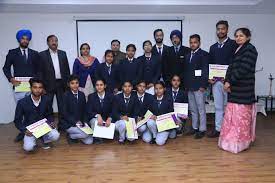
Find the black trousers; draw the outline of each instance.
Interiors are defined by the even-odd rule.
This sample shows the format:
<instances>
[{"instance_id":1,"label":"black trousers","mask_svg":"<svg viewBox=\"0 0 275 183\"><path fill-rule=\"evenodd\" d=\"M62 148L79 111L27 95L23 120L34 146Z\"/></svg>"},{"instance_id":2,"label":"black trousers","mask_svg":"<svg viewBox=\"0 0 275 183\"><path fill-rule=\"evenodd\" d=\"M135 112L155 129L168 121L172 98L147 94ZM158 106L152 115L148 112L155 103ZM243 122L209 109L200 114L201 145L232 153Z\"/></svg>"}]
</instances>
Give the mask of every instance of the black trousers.
<instances>
[{"instance_id":1,"label":"black trousers","mask_svg":"<svg viewBox=\"0 0 275 183\"><path fill-rule=\"evenodd\" d=\"M59 130L61 125L62 126L60 121L61 121L62 114L63 102L63 95L66 89L66 86L64 86L64 82L60 79L58 79L57 81L56 79L55 87L53 91L47 91L47 95L50 99L51 103L52 106L53 104L53 100L55 95L56 96L58 109L58 126Z\"/></svg>"}]
</instances>

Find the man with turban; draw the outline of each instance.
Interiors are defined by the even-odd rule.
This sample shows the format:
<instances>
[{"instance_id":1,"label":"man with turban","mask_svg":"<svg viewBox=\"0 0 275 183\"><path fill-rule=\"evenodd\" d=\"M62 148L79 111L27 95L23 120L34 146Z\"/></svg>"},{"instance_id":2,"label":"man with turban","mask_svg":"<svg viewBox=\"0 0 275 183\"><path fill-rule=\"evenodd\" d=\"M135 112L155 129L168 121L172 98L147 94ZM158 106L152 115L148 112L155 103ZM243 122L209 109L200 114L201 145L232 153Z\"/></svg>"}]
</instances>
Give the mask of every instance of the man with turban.
<instances>
[{"instance_id":1,"label":"man with turban","mask_svg":"<svg viewBox=\"0 0 275 183\"><path fill-rule=\"evenodd\" d=\"M170 35L170 39L173 45L168 50L167 54L164 55L163 60L163 71L162 75L165 82L168 86L170 86L171 78L175 75L177 75L181 77L181 81L182 80L183 72L183 65L186 54L188 54L190 50L188 47L182 46L182 35L181 31L177 30L173 30ZM180 83L184 84L183 82Z\"/></svg>"},{"instance_id":2,"label":"man with turban","mask_svg":"<svg viewBox=\"0 0 275 183\"><path fill-rule=\"evenodd\" d=\"M16 86L20 85L21 81L22 81L31 77L38 77L39 75L39 57L38 52L29 48L28 49L29 42L30 42L32 38L32 34L30 30L28 30L22 29L22 30L17 31L16 38L19 44L19 47L14 49L9 50L8 54L7 54L5 63L3 67L3 71L5 75L9 82L13 85L13 90ZM16 101L16 103L21 99L30 94L30 92L28 91L22 91L14 90L14 96ZM20 133L19 133L17 137L15 138L15 142L21 141L24 137L24 134ZM13 68L13 73L12 70L12 66Z\"/></svg>"}]
</instances>

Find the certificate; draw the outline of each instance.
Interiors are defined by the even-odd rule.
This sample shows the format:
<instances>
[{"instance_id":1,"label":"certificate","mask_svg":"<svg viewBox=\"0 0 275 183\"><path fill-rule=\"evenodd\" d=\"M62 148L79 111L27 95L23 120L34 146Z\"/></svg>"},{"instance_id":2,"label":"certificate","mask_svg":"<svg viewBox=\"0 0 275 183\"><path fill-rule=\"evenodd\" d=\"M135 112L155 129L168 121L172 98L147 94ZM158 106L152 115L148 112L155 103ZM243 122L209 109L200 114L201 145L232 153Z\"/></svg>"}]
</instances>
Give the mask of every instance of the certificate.
<instances>
[{"instance_id":1,"label":"certificate","mask_svg":"<svg viewBox=\"0 0 275 183\"><path fill-rule=\"evenodd\" d=\"M172 129L177 128L180 126L176 125L175 121L176 121L175 113L173 112L170 113L165 114L158 116L157 117L156 123L157 127L159 133L160 132Z\"/></svg>"},{"instance_id":2,"label":"certificate","mask_svg":"<svg viewBox=\"0 0 275 183\"><path fill-rule=\"evenodd\" d=\"M174 103L174 112L177 114L181 115L188 116L188 103Z\"/></svg>"},{"instance_id":3,"label":"certificate","mask_svg":"<svg viewBox=\"0 0 275 183\"><path fill-rule=\"evenodd\" d=\"M31 77L15 77L15 80L22 82L17 86L15 88L15 92L29 92L30 90L30 86L29 81Z\"/></svg>"},{"instance_id":4,"label":"certificate","mask_svg":"<svg viewBox=\"0 0 275 183\"><path fill-rule=\"evenodd\" d=\"M43 119L32 124L26 127L26 129L32 133L34 137L39 138L44 135L48 133L53 129L48 125L47 120L45 117L44 119Z\"/></svg>"},{"instance_id":5,"label":"certificate","mask_svg":"<svg viewBox=\"0 0 275 183\"><path fill-rule=\"evenodd\" d=\"M129 120L124 122L126 122L126 130L127 138L134 139L138 139L138 135L137 130L136 123L134 118L128 118Z\"/></svg>"},{"instance_id":6,"label":"certificate","mask_svg":"<svg viewBox=\"0 0 275 183\"><path fill-rule=\"evenodd\" d=\"M98 125L98 121L96 121L95 124L94 128L93 137L103 138L108 139L113 139L114 137L115 128L115 124L113 123L111 123L109 127L104 126L100 126ZM105 123L106 122L102 123L105 124Z\"/></svg>"},{"instance_id":7,"label":"certificate","mask_svg":"<svg viewBox=\"0 0 275 183\"><path fill-rule=\"evenodd\" d=\"M209 64L209 79L220 78L225 78L227 69L228 67L228 65L223 65L213 64Z\"/></svg>"},{"instance_id":8,"label":"certificate","mask_svg":"<svg viewBox=\"0 0 275 183\"><path fill-rule=\"evenodd\" d=\"M138 122L137 121L136 128L138 128L146 123L147 123L147 122L151 117L153 114L152 112L148 110L144 116L144 119L143 119Z\"/></svg>"},{"instance_id":9,"label":"certificate","mask_svg":"<svg viewBox=\"0 0 275 183\"><path fill-rule=\"evenodd\" d=\"M82 126L82 123L77 123L76 126L85 133L89 135L92 135L93 134L93 130L91 129L87 123L86 122L84 126Z\"/></svg>"}]
</instances>

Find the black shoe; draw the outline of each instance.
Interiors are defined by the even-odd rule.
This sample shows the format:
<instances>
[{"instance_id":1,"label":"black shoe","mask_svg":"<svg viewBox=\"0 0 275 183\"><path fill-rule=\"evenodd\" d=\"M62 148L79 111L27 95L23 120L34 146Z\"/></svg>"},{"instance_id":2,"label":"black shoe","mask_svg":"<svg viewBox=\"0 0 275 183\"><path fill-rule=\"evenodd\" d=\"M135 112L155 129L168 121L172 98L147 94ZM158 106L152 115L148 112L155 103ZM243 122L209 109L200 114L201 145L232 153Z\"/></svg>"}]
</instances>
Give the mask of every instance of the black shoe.
<instances>
[{"instance_id":1,"label":"black shoe","mask_svg":"<svg viewBox=\"0 0 275 183\"><path fill-rule=\"evenodd\" d=\"M185 134L188 135L193 135L197 132L199 131L197 130L196 130L192 128Z\"/></svg>"},{"instance_id":2,"label":"black shoe","mask_svg":"<svg viewBox=\"0 0 275 183\"><path fill-rule=\"evenodd\" d=\"M219 137L220 133L219 131L215 130L214 130L209 134L206 136L209 138L215 138Z\"/></svg>"},{"instance_id":3,"label":"black shoe","mask_svg":"<svg viewBox=\"0 0 275 183\"><path fill-rule=\"evenodd\" d=\"M196 139L200 139L204 137L205 136L205 132L203 132L199 131L195 133L194 138Z\"/></svg>"},{"instance_id":4,"label":"black shoe","mask_svg":"<svg viewBox=\"0 0 275 183\"><path fill-rule=\"evenodd\" d=\"M42 146L43 149L46 150L51 148L52 146L52 144L50 143L43 143Z\"/></svg>"},{"instance_id":5,"label":"black shoe","mask_svg":"<svg viewBox=\"0 0 275 183\"><path fill-rule=\"evenodd\" d=\"M184 131L182 130L184 129L181 129L176 131L177 136L183 136Z\"/></svg>"},{"instance_id":6,"label":"black shoe","mask_svg":"<svg viewBox=\"0 0 275 183\"><path fill-rule=\"evenodd\" d=\"M93 141L94 139L94 144L102 144L103 143L103 139L101 138L94 138Z\"/></svg>"},{"instance_id":7,"label":"black shoe","mask_svg":"<svg viewBox=\"0 0 275 183\"><path fill-rule=\"evenodd\" d=\"M121 145L124 145L125 143L125 141L119 141L117 142Z\"/></svg>"},{"instance_id":8,"label":"black shoe","mask_svg":"<svg viewBox=\"0 0 275 183\"><path fill-rule=\"evenodd\" d=\"M154 137L149 143L152 144L156 144L156 141Z\"/></svg>"},{"instance_id":9,"label":"black shoe","mask_svg":"<svg viewBox=\"0 0 275 183\"><path fill-rule=\"evenodd\" d=\"M77 139L71 139L69 135L67 135L67 140L68 144L75 144L79 142L79 140Z\"/></svg>"},{"instance_id":10,"label":"black shoe","mask_svg":"<svg viewBox=\"0 0 275 183\"><path fill-rule=\"evenodd\" d=\"M14 140L14 142L19 142L23 140L24 139L24 135L26 134L20 132L16 137Z\"/></svg>"}]
</instances>

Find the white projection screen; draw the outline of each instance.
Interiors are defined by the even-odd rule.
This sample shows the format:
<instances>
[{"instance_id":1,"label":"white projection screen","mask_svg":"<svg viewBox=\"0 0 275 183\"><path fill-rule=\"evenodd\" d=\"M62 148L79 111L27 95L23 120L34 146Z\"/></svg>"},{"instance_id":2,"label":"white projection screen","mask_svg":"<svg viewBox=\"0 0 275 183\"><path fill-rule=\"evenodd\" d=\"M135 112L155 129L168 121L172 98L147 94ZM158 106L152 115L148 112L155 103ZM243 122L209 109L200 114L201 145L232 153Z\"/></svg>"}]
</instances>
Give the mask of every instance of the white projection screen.
<instances>
[{"instance_id":1,"label":"white projection screen","mask_svg":"<svg viewBox=\"0 0 275 183\"><path fill-rule=\"evenodd\" d=\"M108 49L110 49L110 44L113 39L118 39L121 43L121 51L125 52L126 46L131 43L136 44L137 50L135 57L137 57L143 54L142 43L146 40L151 40L153 44L155 44L153 35L153 31L159 28L163 29L164 33L164 43L167 45L171 45L169 37L171 31L175 29L181 30L182 26L182 20L76 20L77 42L78 52L79 54L79 48L82 43L86 43L90 44L91 48L91 55L92 55L98 58L101 63L103 60L104 52Z\"/></svg>"}]
</instances>

